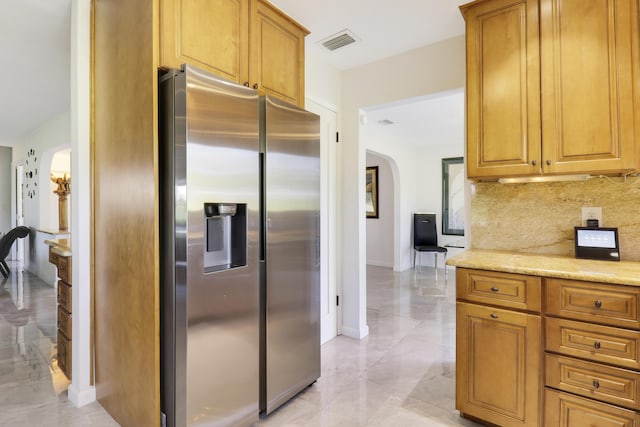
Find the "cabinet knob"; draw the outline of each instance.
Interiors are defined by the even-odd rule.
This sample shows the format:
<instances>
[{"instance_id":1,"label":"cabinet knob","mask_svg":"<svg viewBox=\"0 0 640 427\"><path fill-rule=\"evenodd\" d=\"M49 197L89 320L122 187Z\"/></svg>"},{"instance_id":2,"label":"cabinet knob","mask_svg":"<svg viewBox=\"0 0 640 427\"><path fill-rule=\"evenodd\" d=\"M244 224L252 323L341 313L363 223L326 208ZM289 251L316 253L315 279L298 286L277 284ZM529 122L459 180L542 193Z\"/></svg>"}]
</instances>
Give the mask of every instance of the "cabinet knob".
<instances>
[{"instance_id":1,"label":"cabinet knob","mask_svg":"<svg viewBox=\"0 0 640 427\"><path fill-rule=\"evenodd\" d=\"M258 83L254 83L253 88L253 89L257 90L259 87Z\"/></svg>"},{"instance_id":2,"label":"cabinet knob","mask_svg":"<svg viewBox=\"0 0 640 427\"><path fill-rule=\"evenodd\" d=\"M247 81L242 84L246 87L249 87L249 82Z\"/></svg>"},{"instance_id":3,"label":"cabinet knob","mask_svg":"<svg viewBox=\"0 0 640 427\"><path fill-rule=\"evenodd\" d=\"M531 163L534 167L535 166L537 165L537 159L536 161L535 159L531 161Z\"/></svg>"},{"instance_id":4,"label":"cabinet knob","mask_svg":"<svg viewBox=\"0 0 640 427\"><path fill-rule=\"evenodd\" d=\"M490 318L497 319L498 319L498 315L494 313L493 312L490 316L492 317Z\"/></svg>"},{"instance_id":5,"label":"cabinet knob","mask_svg":"<svg viewBox=\"0 0 640 427\"><path fill-rule=\"evenodd\" d=\"M602 303L601 300L596 300L594 305L596 309L597 307L598 309L602 307Z\"/></svg>"},{"instance_id":6,"label":"cabinet knob","mask_svg":"<svg viewBox=\"0 0 640 427\"><path fill-rule=\"evenodd\" d=\"M553 164L552 163L551 160L546 160L546 164L549 165Z\"/></svg>"},{"instance_id":7,"label":"cabinet knob","mask_svg":"<svg viewBox=\"0 0 640 427\"><path fill-rule=\"evenodd\" d=\"M493 292L498 292L499 290L500 289L496 287L492 287L491 290Z\"/></svg>"},{"instance_id":8,"label":"cabinet knob","mask_svg":"<svg viewBox=\"0 0 640 427\"><path fill-rule=\"evenodd\" d=\"M599 389L600 385L598 380L593 380L593 386L595 389Z\"/></svg>"},{"instance_id":9,"label":"cabinet knob","mask_svg":"<svg viewBox=\"0 0 640 427\"><path fill-rule=\"evenodd\" d=\"M597 341L594 344L594 348L596 349L600 349L601 347L601 343Z\"/></svg>"}]
</instances>

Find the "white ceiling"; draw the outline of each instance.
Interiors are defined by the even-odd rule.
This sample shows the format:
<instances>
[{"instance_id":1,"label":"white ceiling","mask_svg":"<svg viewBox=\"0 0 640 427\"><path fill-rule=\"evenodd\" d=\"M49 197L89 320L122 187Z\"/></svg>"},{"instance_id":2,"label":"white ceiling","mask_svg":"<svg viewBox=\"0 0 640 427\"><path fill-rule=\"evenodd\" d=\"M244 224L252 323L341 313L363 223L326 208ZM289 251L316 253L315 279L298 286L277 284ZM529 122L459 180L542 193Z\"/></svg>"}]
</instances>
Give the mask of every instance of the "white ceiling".
<instances>
[{"instance_id":1,"label":"white ceiling","mask_svg":"<svg viewBox=\"0 0 640 427\"><path fill-rule=\"evenodd\" d=\"M417 147L427 147L433 145L457 144L461 146L464 139L464 94L463 90L458 90L417 99L406 100L401 102L368 109L362 114L365 118L360 121L377 133L387 135L388 139L394 140L404 144L410 144ZM386 120L393 122L393 124L380 123Z\"/></svg>"},{"instance_id":2,"label":"white ceiling","mask_svg":"<svg viewBox=\"0 0 640 427\"><path fill-rule=\"evenodd\" d=\"M330 63L340 70L348 69L416 48L459 35L464 33L464 22L458 6L470 0L269 0L312 32L307 37L307 49L317 50ZM331 52L318 43L345 29L350 30L359 40L355 43Z\"/></svg>"},{"instance_id":3,"label":"white ceiling","mask_svg":"<svg viewBox=\"0 0 640 427\"><path fill-rule=\"evenodd\" d=\"M0 83L2 98L0 105L0 145L13 145L47 121L69 108L70 16L71 0L4 0L0 19L0 65L6 74ZM311 33L307 38L307 49L312 49L337 68L345 70L464 33L464 23L457 7L467 0L271 0L271 2L309 29ZM419 102L411 101L405 110L397 107L388 114L417 115L419 124L424 125L426 113L420 113L418 108L426 108L430 111L447 108L436 97ZM347 28L359 38L358 42L333 52L327 50L317 42ZM377 109L376 114L384 114L384 109ZM400 119L395 130L400 128Z\"/></svg>"}]
</instances>

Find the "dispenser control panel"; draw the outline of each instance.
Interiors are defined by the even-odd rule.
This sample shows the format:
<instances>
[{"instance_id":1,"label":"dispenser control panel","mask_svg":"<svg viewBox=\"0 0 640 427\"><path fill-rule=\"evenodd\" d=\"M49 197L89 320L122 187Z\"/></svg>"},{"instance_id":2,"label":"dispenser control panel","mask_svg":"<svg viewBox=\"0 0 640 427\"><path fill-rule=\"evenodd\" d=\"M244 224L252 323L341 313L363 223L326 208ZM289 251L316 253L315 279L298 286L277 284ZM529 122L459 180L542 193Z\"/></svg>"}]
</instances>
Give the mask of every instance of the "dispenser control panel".
<instances>
[{"instance_id":1,"label":"dispenser control panel","mask_svg":"<svg viewBox=\"0 0 640 427\"><path fill-rule=\"evenodd\" d=\"M204 251L204 266L205 274L239 267L246 266L247 236L246 204L236 203L204 203L205 234Z\"/></svg>"}]
</instances>

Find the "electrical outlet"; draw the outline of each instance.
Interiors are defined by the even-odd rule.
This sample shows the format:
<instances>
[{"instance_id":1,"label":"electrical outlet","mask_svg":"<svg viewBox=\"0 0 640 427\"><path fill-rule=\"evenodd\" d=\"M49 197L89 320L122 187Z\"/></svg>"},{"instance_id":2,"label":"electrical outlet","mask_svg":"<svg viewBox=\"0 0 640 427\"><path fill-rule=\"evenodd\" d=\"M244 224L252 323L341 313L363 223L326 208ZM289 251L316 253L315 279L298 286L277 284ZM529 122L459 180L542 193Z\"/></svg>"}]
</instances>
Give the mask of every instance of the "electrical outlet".
<instances>
[{"instance_id":1,"label":"electrical outlet","mask_svg":"<svg viewBox=\"0 0 640 427\"><path fill-rule=\"evenodd\" d=\"M582 226L586 226L588 219L598 219L598 224L601 228L603 226L602 217L602 207L582 207Z\"/></svg>"}]
</instances>

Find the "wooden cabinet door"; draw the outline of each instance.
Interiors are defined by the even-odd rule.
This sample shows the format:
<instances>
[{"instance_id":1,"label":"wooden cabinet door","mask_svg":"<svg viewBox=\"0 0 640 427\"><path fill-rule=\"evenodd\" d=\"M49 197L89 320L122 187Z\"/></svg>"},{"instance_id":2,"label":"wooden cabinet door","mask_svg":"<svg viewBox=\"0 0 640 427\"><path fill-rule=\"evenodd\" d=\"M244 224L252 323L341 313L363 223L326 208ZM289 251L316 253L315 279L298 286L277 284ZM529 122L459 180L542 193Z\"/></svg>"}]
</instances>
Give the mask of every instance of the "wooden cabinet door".
<instances>
[{"instance_id":1,"label":"wooden cabinet door","mask_svg":"<svg viewBox=\"0 0 640 427\"><path fill-rule=\"evenodd\" d=\"M544 173L599 172L624 172L636 169L635 137L634 82L638 83L638 0L541 0L541 64L543 169Z\"/></svg>"},{"instance_id":2,"label":"wooden cabinet door","mask_svg":"<svg viewBox=\"0 0 640 427\"><path fill-rule=\"evenodd\" d=\"M216 74L242 84L248 83L248 74L249 0L160 0L160 67L179 68L182 63L190 63L204 68Z\"/></svg>"},{"instance_id":3,"label":"wooden cabinet door","mask_svg":"<svg viewBox=\"0 0 640 427\"><path fill-rule=\"evenodd\" d=\"M541 347L541 320L539 316L478 305L457 302L457 337L456 406L461 412L504 427L523 426L539 426Z\"/></svg>"},{"instance_id":4,"label":"wooden cabinet door","mask_svg":"<svg viewBox=\"0 0 640 427\"><path fill-rule=\"evenodd\" d=\"M492 0L461 7L466 23L467 95L467 171L469 178L485 178L521 175L534 175L540 173L540 100L539 67L538 0Z\"/></svg>"},{"instance_id":5,"label":"wooden cabinet door","mask_svg":"<svg viewBox=\"0 0 640 427\"><path fill-rule=\"evenodd\" d=\"M257 89L262 93L271 94L279 98L302 108L304 107L304 39L308 31L263 0L251 0L252 11L251 16L250 49L251 54L250 69L250 85Z\"/></svg>"}]
</instances>

